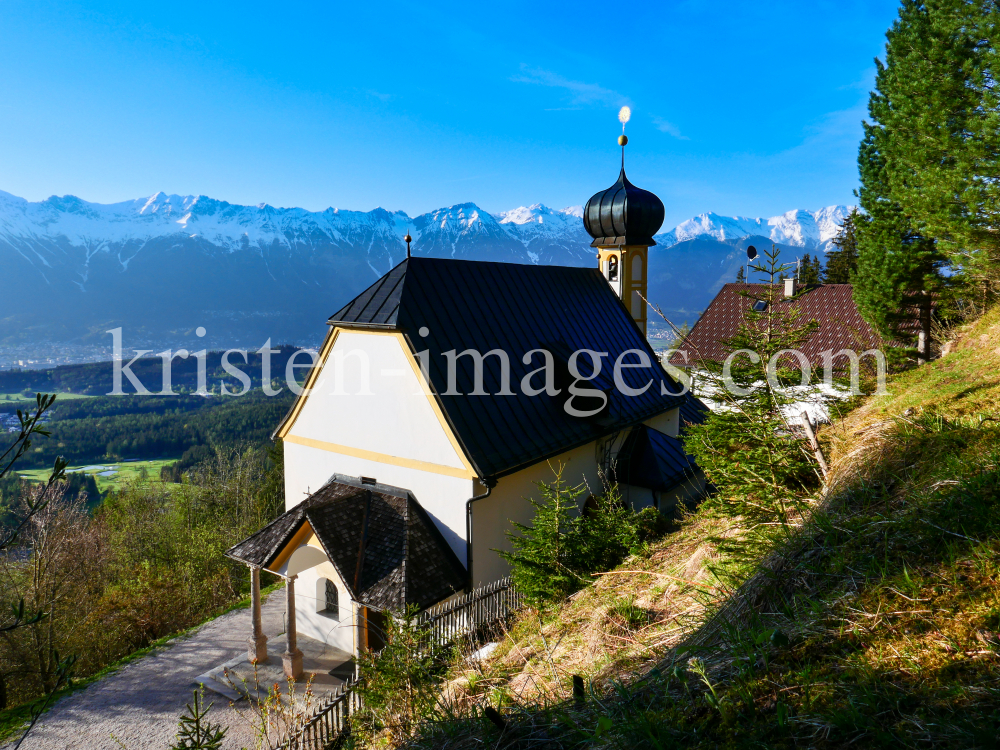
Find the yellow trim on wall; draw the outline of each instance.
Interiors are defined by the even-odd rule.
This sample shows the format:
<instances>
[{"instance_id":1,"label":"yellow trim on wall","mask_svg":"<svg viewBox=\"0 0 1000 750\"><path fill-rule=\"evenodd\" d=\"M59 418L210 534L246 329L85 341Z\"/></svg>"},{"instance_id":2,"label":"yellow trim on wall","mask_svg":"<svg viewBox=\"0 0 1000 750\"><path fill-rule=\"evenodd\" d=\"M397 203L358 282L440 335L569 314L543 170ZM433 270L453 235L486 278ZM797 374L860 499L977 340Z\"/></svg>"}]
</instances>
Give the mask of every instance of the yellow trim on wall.
<instances>
[{"instance_id":1,"label":"yellow trim on wall","mask_svg":"<svg viewBox=\"0 0 1000 750\"><path fill-rule=\"evenodd\" d=\"M285 565L292 553L308 540L311 536L315 536L311 526L307 520L303 524L299 529L287 543L269 567L265 568L271 572L275 572Z\"/></svg>"},{"instance_id":2,"label":"yellow trim on wall","mask_svg":"<svg viewBox=\"0 0 1000 750\"><path fill-rule=\"evenodd\" d=\"M325 451L381 463L466 479L473 479L477 476L475 472L469 469L452 467L434 463L399 457L358 448L340 445L294 435L289 435L285 438L286 442L292 443Z\"/></svg>"},{"instance_id":3,"label":"yellow trim on wall","mask_svg":"<svg viewBox=\"0 0 1000 750\"><path fill-rule=\"evenodd\" d=\"M298 396L291 412L278 430L278 438L284 440L299 414L311 391L319 372L325 364L340 329L335 327L329 331L320 349L317 365L312 368L304 385L302 393Z\"/></svg>"},{"instance_id":4,"label":"yellow trim on wall","mask_svg":"<svg viewBox=\"0 0 1000 750\"><path fill-rule=\"evenodd\" d=\"M430 383L425 380L416 359L415 355L411 352L404 335L397 331L389 331L346 329L334 327L327 336L321 348L317 364L312 369L305 383L303 392L298 398L289 416L278 431L278 438L306 445L305 438L297 438L289 434L315 384L321 370L325 367L336 340L341 332L346 330L367 335L393 336L398 340L406 358L423 390L437 419L460 461L464 465L464 470L412 459L399 458L364 450L318 441L311 442L333 447L320 449L360 457L385 456L371 459L453 476L476 477L476 473L448 423L441 408L430 387ZM360 456L359 452L367 455Z\"/></svg>"},{"instance_id":5,"label":"yellow trim on wall","mask_svg":"<svg viewBox=\"0 0 1000 750\"><path fill-rule=\"evenodd\" d=\"M635 245L620 247L599 247L599 270L604 273L604 265L612 255L619 255L619 274L621 290L620 298L628 310L630 315L645 337L647 329L647 305L640 299L638 307L640 313L638 317L634 314L633 293L638 291L643 299L648 299L648 247ZM633 258L637 255L642 258L642 278L638 280L633 278Z\"/></svg>"}]
</instances>

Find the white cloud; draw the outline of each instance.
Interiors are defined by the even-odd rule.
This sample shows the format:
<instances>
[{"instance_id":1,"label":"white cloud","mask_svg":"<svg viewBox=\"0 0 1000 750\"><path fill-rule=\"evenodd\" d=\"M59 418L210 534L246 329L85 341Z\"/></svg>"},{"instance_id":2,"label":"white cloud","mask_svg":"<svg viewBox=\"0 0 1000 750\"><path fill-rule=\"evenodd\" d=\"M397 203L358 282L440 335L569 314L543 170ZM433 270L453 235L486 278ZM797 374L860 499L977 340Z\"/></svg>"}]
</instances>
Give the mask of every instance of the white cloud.
<instances>
[{"instance_id":1,"label":"white cloud","mask_svg":"<svg viewBox=\"0 0 1000 750\"><path fill-rule=\"evenodd\" d=\"M631 104L630 100L623 94L603 87L597 84L587 83L568 79L554 72L521 64L521 74L512 77L511 81L563 89L570 94L572 103L577 104L598 104L618 107Z\"/></svg>"},{"instance_id":2,"label":"white cloud","mask_svg":"<svg viewBox=\"0 0 1000 750\"><path fill-rule=\"evenodd\" d=\"M655 127L659 130L680 140L690 140L690 138L682 134L677 126L661 117L653 115L651 119Z\"/></svg>"}]
</instances>

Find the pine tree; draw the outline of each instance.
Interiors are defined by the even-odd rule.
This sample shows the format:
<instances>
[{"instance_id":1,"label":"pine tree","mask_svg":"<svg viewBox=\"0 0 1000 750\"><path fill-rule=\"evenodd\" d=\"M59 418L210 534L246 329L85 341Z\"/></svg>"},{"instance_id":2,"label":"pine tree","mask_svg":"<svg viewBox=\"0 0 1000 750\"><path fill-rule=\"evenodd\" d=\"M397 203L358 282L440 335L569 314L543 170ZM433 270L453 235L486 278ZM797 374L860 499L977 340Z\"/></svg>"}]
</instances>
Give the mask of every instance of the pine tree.
<instances>
[{"instance_id":1,"label":"pine tree","mask_svg":"<svg viewBox=\"0 0 1000 750\"><path fill-rule=\"evenodd\" d=\"M938 246L965 275L984 285L996 285L1000 277L1000 238L996 218L1000 212L1000 99L996 87L1000 11L994 2L983 0L904 0L897 20L887 35L886 64L878 63L878 94L873 97L872 115L885 133L878 146L885 161L885 176L892 198L921 235L934 238Z\"/></svg>"},{"instance_id":2,"label":"pine tree","mask_svg":"<svg viewBox=\"0 0 1000 750\"><path fill-rule=\"evenodd\" d=\"M799 266L798 277L798 283L804 286L817 285L820 283L821 265L818 255L814 260L808 253L802 259Z\"/></svg>"},{"instance_id":3,"label":"pine tree","mask_svg":"<svg viewBox=\"0 0 1000 750\"><path fill-rule=\"evenodd\" d=\"M187 712L179 718L179 730L176 736L176 743L171 746L170 750L220 750L227 730L223 729L220 725L214 725L207 721L206 717L213 704L203 705L204 688L202 687L193 691L193 704L187 704Z\"/></svg>"},{"instance_id":4,"label":"pine tree","mask_svg":"<svg viewBox=\"0 0 1000 750\"><path fill-rule=\"evenodd\" d=\"M745 270L742 264L739 268L736 278L736 283L746 283Z\"/></svg>"},{"instance_id":5,"label":"pine tree","mask_svg":"<svg viewBox=\"0 0 1000 750\"><path fill-rule=\"evenodd\" d=\"M851 283L851 276L857 271L858 256L857 223L859 219L858 211L855 207L843 221L839 233L832 241L836 248L827 253L826 269L823 275L823 283L830 284L842 284Z\"/></svg>"},{"instance_id":6,"label":"pine tree","mask_svg":"<svg viewBox=\"0 0 1000 750\"><path fill-rule=\"evenodd\" d=\"M796 399L784 391L786 385L799 383L800 373L794 360L777 359L775 369L769 373L768 362L783 350L798 350L818 328L816 321L802 321L798 307L778 304L784 298L782 285L775 282L793 266L779 263L779 250L774 246L754 268L771 282L743 293L746 303L737 333L722 343L727 351L749 350L757 354L757 359L741 355L732 359L727 377L724 363L709 360L698 363L711 387L712 399L722 402L702 424L689 426L682 442L718 491L708 502L708 506L721 516L740 519L745 533L716 541L735 560L749 560L771 544L775 534L784 533L800 503L817 481L812 458L786 421L784 410Z\"/></svg>"},{"instance_id":7,"label":"pine tree","mask_svg":"<svg viewBox=\"0 0 1000 750\"><path fill-rule=\"evenodd\" d=\"M941 290L944 282L940 272L942 258L933 240L919 234L902 208L893 198L889 182L883 144L889 138L885 128L878 124L864 123L865 136L859 149L860 190L859 201L867 215L855 219L858 248L858 266L853 278L853 296L862 315L883 338L913 347L920 343L910 324L915 310L919 313L919 329L923 334L923 348L917 355L929 359L931 302L935 293ZM872 93L869 109L876 123L889 104L880 92ZM888 75L888 68L883 68L878 76Z\"/></svg>"}]
</instances>

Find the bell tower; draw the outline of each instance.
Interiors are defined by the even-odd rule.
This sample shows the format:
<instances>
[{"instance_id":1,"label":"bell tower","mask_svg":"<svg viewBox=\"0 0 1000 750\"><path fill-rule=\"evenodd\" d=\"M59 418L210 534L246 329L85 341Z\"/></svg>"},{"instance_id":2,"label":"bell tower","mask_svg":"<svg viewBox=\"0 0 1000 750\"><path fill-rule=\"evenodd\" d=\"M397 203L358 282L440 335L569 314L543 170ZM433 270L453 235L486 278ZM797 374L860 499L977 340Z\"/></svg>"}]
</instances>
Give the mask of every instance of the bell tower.
<instances>
[{"instance_id":1,"label":"bell tower","mask_svg":"<svg viewBox=\"0 0 1000 750\"><path fill-rule=\"evenodd\" d=\"M583 220L585 229L593 239L591 246L598 249L597 257L600 270L611 287L622 300L645 337L647 325L647 309L648 263L649 247L656 245L653 236L660 228L664 219L664 207L657 195L635 186L627 179L624 166L624 151L628 141L624 128L630 114L626 106L618 116L623 123L623 134L617 140L622 149L621 171L617 182L609 188L592 196L585 206Z\"/></svg>"}]
</instances>

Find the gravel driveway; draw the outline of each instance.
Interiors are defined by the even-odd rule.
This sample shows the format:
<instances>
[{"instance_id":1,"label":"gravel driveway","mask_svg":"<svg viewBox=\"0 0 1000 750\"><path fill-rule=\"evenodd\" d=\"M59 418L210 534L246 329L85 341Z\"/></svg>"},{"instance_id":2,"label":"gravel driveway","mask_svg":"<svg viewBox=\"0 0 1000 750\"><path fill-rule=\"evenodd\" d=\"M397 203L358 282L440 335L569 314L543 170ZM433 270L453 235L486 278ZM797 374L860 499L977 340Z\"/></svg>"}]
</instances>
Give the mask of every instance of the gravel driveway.
<instances>
[{"instance_id":1,"label":"gravel driveway","mask_svg":"<svg viewBox=\"0 0 1000 750\"><path fill-rule=\"evenodd\" d=\"M60 700L45 714L22 745L25 750L87 750L156 748L166 750L174 740L179 716L191 699L196 677L246 650L246 640L251 631L250 610L246 608L232 611L171 642L84 689ZM228 699L206 690L206 700L215 704L209 715L210 721L230 727L224 747L235 750L253 746L253 730L230 708ZM274 592L262 606L264 633L271 638L283 631L284 592Z\"/></svg>"}]
</instances>

